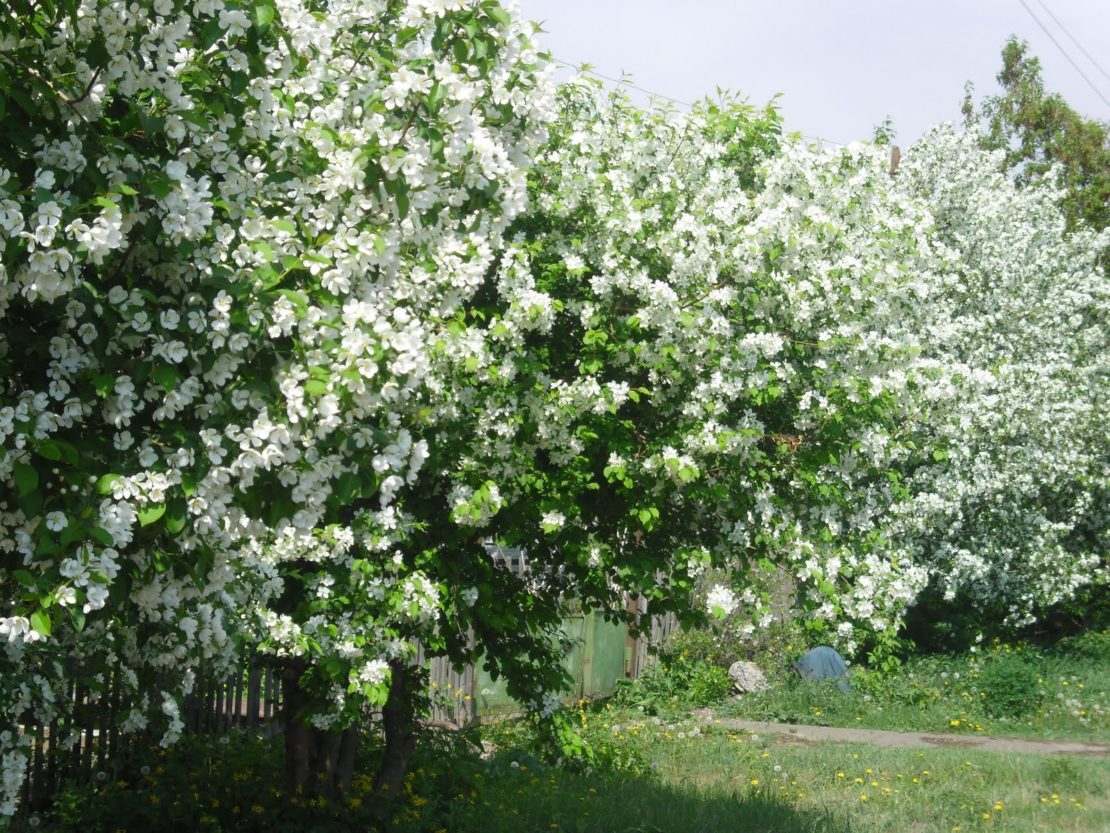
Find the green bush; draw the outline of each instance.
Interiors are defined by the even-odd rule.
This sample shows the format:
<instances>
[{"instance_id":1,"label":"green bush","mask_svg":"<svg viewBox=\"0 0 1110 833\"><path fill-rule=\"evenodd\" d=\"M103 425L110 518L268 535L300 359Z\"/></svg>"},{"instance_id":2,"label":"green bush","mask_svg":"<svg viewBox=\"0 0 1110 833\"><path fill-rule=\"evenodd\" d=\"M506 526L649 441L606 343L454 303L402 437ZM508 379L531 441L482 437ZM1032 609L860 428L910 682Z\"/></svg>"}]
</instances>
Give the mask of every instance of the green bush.
<instances>
[{"instance_id":1,"label":"green bush","mask_svg":"<svg viewBox=\"0 0 1110 833\"><path fill-rule=\"evenodd\" d=\"M1057 652L1067 657L1110 664L1110 631L1088 631L1064 638L1056 646Z\"/></svg>"},{"instance_id":2,"label":"green bush","mask_svg":"<svg viewBox=\"0 0 1110 833\"><path fill-rule=\"evenodd\" d=\"M688 628L675 631L665 641L660 650L660 656L665 662L700 661L727 670L735 661L746 661L755 663L770 680L782 681L792 676L791 664L813 639L808 639L799 622L775 622L750 635L742 636L717 623L705 628Z\"/></svg>"},{"instance_id":3,"label":"green bush","mask_svg":"<svg viewBox=\"0 0 1110 833\"><path fill-rule=\"evenodd\" d=\"M693 707L705 707L724 700L731 690L731 681L725 668L702 660L680 655L676 658L662 657L655 663L645 668L637 680L619 683L613 699L616 704L636 709L650 715L679 711Z\"/></svg>"},{"instance_id":4,"label":"green bush","mask_svg":"<svg viewBox=\"0 0 1110 833\"><path fill-rule=\"evenodd\" d=\"M1022 717L1037 708L1044 698L1037 668L1033 663L1018 654L1001 653L989 658L984 664L978 683L985 712L992 718L1008 717L1013 718Z\"/></svg>"},{"instance_id":5,"label":"green bush","mask_svg":"<svg viewBox=\"0 0 1110 833\"><path fill-rule=\"evenodd\" d=\"M690 676L689 684L690 700L694 706L707 706L724 700L730 693L732 686L732 682L725 668L704 663L699 663Z\"/></svg>"},{"instance_id":6,"label":"green bush","mask_svg":"<svg viewBox=\"0 0 1110 833\"><path fill-rule=\"evenodd\" d=\"M660 651L660 656L670 661L697 660L727 668L734 662L746 658L744 647L736 637L731 636L717 625L703 628L683 628L675 631L667 637Z\"/></svg>"}]
</instances>

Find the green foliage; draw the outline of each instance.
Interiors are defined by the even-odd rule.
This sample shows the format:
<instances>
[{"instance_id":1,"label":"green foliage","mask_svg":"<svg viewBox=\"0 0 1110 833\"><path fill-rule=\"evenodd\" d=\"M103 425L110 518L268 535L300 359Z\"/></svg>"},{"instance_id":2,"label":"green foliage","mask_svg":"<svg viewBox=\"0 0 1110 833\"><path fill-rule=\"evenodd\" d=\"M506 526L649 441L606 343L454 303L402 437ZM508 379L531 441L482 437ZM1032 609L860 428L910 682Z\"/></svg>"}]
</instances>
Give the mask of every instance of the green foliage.
<instances>
[{"instance_id":1,"label":"green foliage","mask_svg":"<svg viewBox=\"0 0 1110 833\"><path fill-rule=\"evenodd\" d=\"M1022 717L1037 707L1043 699L1037 668L1028 659L1016 654L999 654L989 659L985 664L978 683L980 692L984 695L983 703L986 713L992 717Z\"/></svg>"},{"instance_id":2,"label":"green foliage","mask_svg":"<svg viewBox=\"0 0 1110 833\"><path fill-rule=\"evenodd\" d=\"M1084 660L1091 660L1104 663L1110 668L1110 630L1088 631L1063 638L1056 646L1056 651L1063 656Z\"/></svg>"},{"instance_id":3,"label":"green foliage","mask_svg":"<svg viewBox=\"0 0 1110 833\"><path fill-rule=\"evenodd\" d=\"M579 726L565 708L560 708L548 717L535 717L535 748L544 759L565 767L573 771L591 771L597 762L597 757L594 749L583 736Z\"/></svg>"},{"instance_id":4,"label":"green foliage","mask_svg":"<svg viewBox=\"0 0 1110 833\"><path fill-rule=\"evenodd\" d=\"M754 662L769 679L785 679L793 675L792 664L807 646L823 641L827 635L820 631L817 623L804 619L796 604L797 586L793 578L781 569L758 569L750 571L743 579L717 571L710 571L698 581L706 588L720 581L738 590L740 581L756 596L766 600L774 614L770 622L755 628L751 627L751 617L741 608L722 619L710 619L701 625L681 627L669 634L659 649L660 656L667 664L686 660L703 662L726 669L738 661ZM700 592L696 601L704 608Z\"/></svg>"},{"instance_id":5,"label":"green foliage","mask_svg":"<svg viewBox=\"0 0 1110 833\"><path fill-rule=\"evenodd\" d=\"M960 652L975 644L977 638L990 638L1006 635L1001 626L1004 616L1003 609L984 610L982 605L973 604L967 594L959 593L950 599L946 599L941 589L931 585L922 592L908 609L901 634L914 644L919 651L925 653Z\"/></svg>"},{"instance_id":6,"label":"green foliage","mask_svg":"<svg viewBox=\"0 0 1110 833\"><path fill-rule=\"evenodd\" d=\"M710 623L707 627L695 627L681 628L674 631L667 637L661 649L661 654L666 657L675 658L684 657L727 668L734 662L748 658L746 648L741 642L714 623Z\"/></svg>"},{"instance_id":7,"label":"green foliage","mask_svg":"<svg viewBox=\"0 0 1110 833\"><path fill-rule=\"evenodd\" d=\"M668 668L660 662L646 667L638 678L632 681L619 681L613 701L619 705L637 710L645 714L652 715L676 711L684 705L686 691L676 676L670 673Z\"/></svg>"},{"instance_id":8,"label":"green foliage","mask_svg":"<svg viewBox=\"0 0 1110 833\"><path fill-rule=\"evenodd\" d=\"M707 664L701 664L690 677L690 700L697 705L708 705L720 702L728 696L733 686L727 670L721 667Z\"/></svg>"},{"instance_id":9,"label":"green foliage","mask_svg":"<svg viewBox=\"0 0 1110 833\"><path fill-rule=\"evenodd\" d=\"M357 775L347 798L341 802L295 795L284 801L278 788L283 780L281 743L235 733L216 738L191 738L169 751L155 747L141 750L125 760L116 760L87 784L70 785L59 792L41 830L70 833L180 829L200 831L238 830L311 831L344 831L351 822L376 830L380 814L370 796L374 779L364 771Z\"/></svg>"},{"instance_id":10,"label":"green foliage","mask_svg":"<svg viewBox=\"0 0 1110 833\"><path fill-rule=\"evenodd\" d=\"M635 709L647 715L668 714L691 708L708 706L724 701L731 689L731 682L726 669L702 659L680 655L676 657L662 657L644 670L639 678L633 681L620 681L614 700L617 704Z\"/></svg>"},{"instance_id":11,"label":"green foliage","mask_svg":"<svg viewBox=\"0 0 1110 833\"><path fill-rule=\"evenodd\" d=\"M1039 59L1028 54L1028 43L1011 36L1002 50L1003 66L997 77L1003 93L985 97L977 111L973 102L969 83L963 106L965 121L969 126L980 124L984 127L983 143L986 147L1005 151L1004 167L1020 184L1029 184L1044 176L1054 164L1062 166L1061 183L1066 193L1063 206L1070 227L1081 225L1102 229L1110 225L1110 127L1104 122L1086 119L1071 107L1060 94L1048 92L1044 87Z\"/></svg>"}]
</instances>

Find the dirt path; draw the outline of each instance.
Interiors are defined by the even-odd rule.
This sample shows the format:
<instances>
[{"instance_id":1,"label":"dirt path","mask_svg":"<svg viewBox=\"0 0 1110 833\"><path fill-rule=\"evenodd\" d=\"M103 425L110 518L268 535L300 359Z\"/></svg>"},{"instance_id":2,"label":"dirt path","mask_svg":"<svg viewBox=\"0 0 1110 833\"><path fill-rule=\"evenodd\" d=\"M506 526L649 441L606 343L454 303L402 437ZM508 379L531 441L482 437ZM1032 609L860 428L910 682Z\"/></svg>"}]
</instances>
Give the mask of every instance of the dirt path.
<instances>
[{"instance_id":1,"label":"dirt path","mask_svg":"<svg viewBox=\"0 0 1110 833\"><path fill-rule=\"evenodd\" d=\"M843 728L763 722L714 717L712 713L706 710L693 712L693 717L704 724L762 734L782 734L809 741L866 743L882 747L901 748L937 748L962 749L1017 753L1068 754L1098 756L1110 755L1110 745L1095 743L1056 741L1045 741L966 735L900 732L855 728Z\"/></svg>"}]
</instances>

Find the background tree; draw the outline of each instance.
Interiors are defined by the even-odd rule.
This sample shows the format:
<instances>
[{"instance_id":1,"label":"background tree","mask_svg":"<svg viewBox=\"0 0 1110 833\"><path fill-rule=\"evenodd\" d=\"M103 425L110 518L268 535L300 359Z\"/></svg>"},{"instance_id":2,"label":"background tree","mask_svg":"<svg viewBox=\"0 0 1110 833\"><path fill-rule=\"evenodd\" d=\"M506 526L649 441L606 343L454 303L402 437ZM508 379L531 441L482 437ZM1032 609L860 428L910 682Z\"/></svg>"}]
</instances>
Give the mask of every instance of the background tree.
<instances>
[{"instance_id":1,"label":"background tree","mask_svg":"<svg viewBox=\"0 0 1110 833\"><path fill-rule=\"evenodd\" d=\"M921 303L902 323L918 334L922 361L937 365L939 382L919 392L918 432L936 449L934 459L906 472L907 501L892 508L885 531L893 549L930 572L930 589L914 613L915 636L952 647L989 629L1011 630L1038 621L1069 602L1106 591L1110 545L1110 452L1104 410L1110 391L1110 287L1099 268L1099 256L1110 242L1110 230L1065 232L1061 186L1019 187L997 165L999 151L984 153L975 134L935 127L909 149L895 179L898 188L927 203L932 218L928 232L936 256L922 274L929 287Z\"/></svg>"},{"instance_id":2,"label":"background tree","mask_svg":"<svg viewBox=\"0 0 1110 833\"><path fill-rule=\"evenodd\" d=\"M1100 230L1110 225L1110 126L1105 122L1085 118L1071 107L1060 94L1049 92L1044 86L1039 58L1029 54L1027 42L1011 37L1002 50L1003 67L996 77L1002 88L1001 93L985 97L977 109L974 103L970 81L967 86L962 111L967 126L981 126L984 147L1004 151L1003 167L1022 185L1038 182L1059 165L1059 184L1063 187L1062 204L1069 228L1083 225Z\"/></svg>"}]
</instances>

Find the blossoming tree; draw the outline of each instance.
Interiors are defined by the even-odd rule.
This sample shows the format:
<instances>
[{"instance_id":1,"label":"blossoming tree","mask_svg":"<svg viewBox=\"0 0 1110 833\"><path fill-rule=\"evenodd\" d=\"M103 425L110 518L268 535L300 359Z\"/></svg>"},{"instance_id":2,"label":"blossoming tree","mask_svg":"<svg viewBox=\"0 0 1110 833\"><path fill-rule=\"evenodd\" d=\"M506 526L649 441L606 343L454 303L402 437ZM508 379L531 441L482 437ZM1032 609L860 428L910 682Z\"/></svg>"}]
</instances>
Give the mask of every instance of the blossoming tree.
<instances>
[{"instance_id":1,"label":"blossoming tree","mask_svg":"<svg viewBox=\"0 0 1110 833\"><path fill-rule=\"evenodd\" d=\"M429 448L418 436L433 349L492 263L495 240L525 200L525 151L541 134L549 102L529 30L495 2L221 2L74 0L0 13L0 84L7 128L0 146L4 254L0 274L0 549L3 553L4 613L4 809L10 813L24 758L16 727L33 715L45 723L61 708L64 679L78 673L96 690L112 679L131 688L136 705L124 729L139 730L159 711L168 744L183 726L177 711L200 663L225 671L251 642L289 662L291 690L339 697L326 708L290 713L291 778L334 767L340 743L319 733L349 723L361 704L386 702L390 660L403 656L403 635L431 626L442 603L441 591L416 562L385 544L408 523L398 493L418 478ZM175 685L147 693L139 682L155 669L174 672Z\"/></svg>"},{"instance_id":2,"label":"blossoming tree","mask_svg":"<svg viewBox=\"0 0 1110 833\"><path fill-rule=\"evenodd\" d=\"M180 705L199 671L231 670L247 650L264 652L284 668L288 781L342 788L351 771L357 726L380 707L387 743L379 786L395 791L406 767L424 689L412 644L461 663L481 656L520 699L540 704L561 682L552 635L571 600L622 618L629 592L648 598L650 612L689 612L695 578L708 566L744 572L782 565L798 578L812 623L888 633L927 576L913 547L891 548L883 511L907 497L902 477L931 470L919 392L949 374L940 336L910 325L952 261L935 239L934 181L914 171L892 183L882 150L861 146L825 152L779 138L778 116L726 100L684 113L640 109L578 81L555 93L527 26L494 0L259 0L255 2L70 0L0 17L0 94L12 128L0 141L0 583L9 606L1 613L4 811L12 811L26 761L20 729L64 711L66 681L131 689L124 730L154 729L167 745L181 732ZM533 572L515 576L487 555L487 541L527 548ZM744 603L757 624L767 614L758 596L713 593L719 613Z\"/></svg>"},{"instance_id":3,"label":"blossoming tree","mask_svg":"<svg viewBox=\"0 0 1110 833\"><path fill-rule=\"evenodd\" d=\"M918 335L922 360L938 368L937 383L920 392L915 420L922 436L935 448L935 458L906 473L906 500L893 508L886 531L889 542L928 572L940 596L970 605L989 620L1016 625L1032 623L1052 607L1107 583L1110 539L1108 444L1104 411L1110 392L1107 333L1110 328L1110 287L1098 263L1110 234L1081 230L1066 234L1060 192L1050 187L1017 187L998 171L999 153L985 153L977 147L978 135L936 127L907 152L894 187L924 202L929 211L935 262L922 276L925 303L904 324Z\"/></svg>"}]
</instances>

